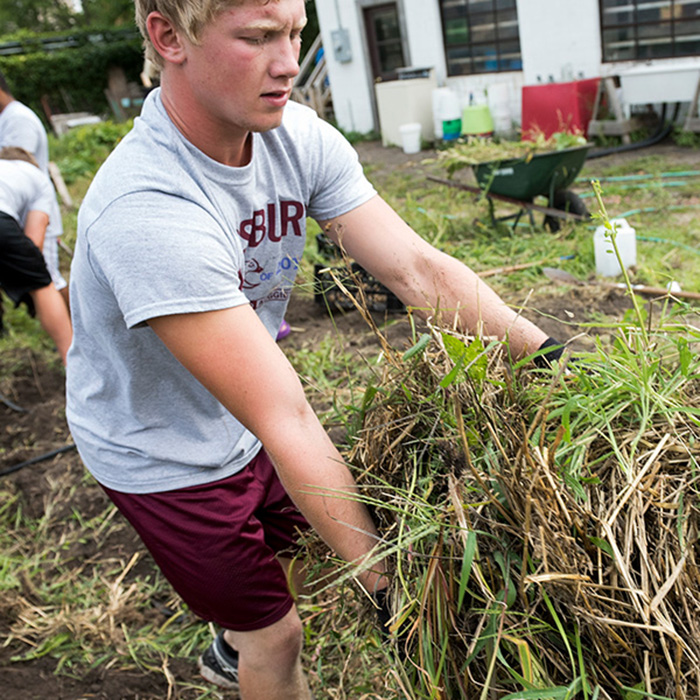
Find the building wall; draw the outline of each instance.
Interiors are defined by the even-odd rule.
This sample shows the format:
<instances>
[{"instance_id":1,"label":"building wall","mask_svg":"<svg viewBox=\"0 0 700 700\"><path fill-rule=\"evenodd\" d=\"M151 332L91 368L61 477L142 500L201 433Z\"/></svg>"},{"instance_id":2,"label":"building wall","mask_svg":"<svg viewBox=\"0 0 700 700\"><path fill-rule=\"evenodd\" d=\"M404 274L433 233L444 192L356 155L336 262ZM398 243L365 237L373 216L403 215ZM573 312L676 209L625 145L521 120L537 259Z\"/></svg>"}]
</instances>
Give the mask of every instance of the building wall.
<instances>
[{"instance_id":1,"label":"building wall","mask_svg":"<svg viewBox=\"0 0 700 700\"><path fill-rule=\"evenodd\" d=\"M437 83L444 86L446 78L446 62L443 47L443 36L438 4L435 0L403 0L402 4L410 53L410 64L415 67L434 67Z\"/></svg>"},{"instance_id":2,"label":"building wall","mask_svg":"<svg viewBox=\"0 0 700 700\"><path fill-rule=\"evenodd\" d=\"M486 101L499 115L499 123L518 127L521 116L521 92L524 85L624 74L639 69L635 62L602 65L599 8L597 0L517 0L523 64L523 71L447 77L438 0L397 0L401 22L406 34L407 60L414 67L434 67L438 85L452 87L465 105L471 98L478 102ZM364 133L379 129L376 104L363 23L362 7L387 0L315 0L326 53L337 121L344 130ZM341 26L349 31L353 59L344 65L335 61L331 49L331 31ZM697 66L700 62L699 56L683 59L669 59L659 62L665 71L670 66ZM497 97L498 105L492 103Z\"/></svg>"},{"instance_id":3,"label":"building wall","mask_svg":"<svg viewBox=\"0 0 700 700\"><path fill-rule=\"evenodd\" d=\"M573 2L563 2L559 0L517 0L523 68L523 83L528 86L541 82L567 82L575 79L596 77L600 75L601 63L600 21L598 0L577 0Z\"/></svg>"},{"instance_id":4,"label":"building wall","mask_svg":"<svg viewBox=\"0 0 700 700\"><path fill-rule=\"evenodd\" d=\"M349 132L368 133L376 128L374 107L371 89L371 69L365 45L364 32L361 21L361 13L354 0L316 0L316 7L328 69L336 121L340 127ZM345 28L349 35L351 59L348 63L340 63L334 58L332 31Z\"/></svg>"}]
</instances>

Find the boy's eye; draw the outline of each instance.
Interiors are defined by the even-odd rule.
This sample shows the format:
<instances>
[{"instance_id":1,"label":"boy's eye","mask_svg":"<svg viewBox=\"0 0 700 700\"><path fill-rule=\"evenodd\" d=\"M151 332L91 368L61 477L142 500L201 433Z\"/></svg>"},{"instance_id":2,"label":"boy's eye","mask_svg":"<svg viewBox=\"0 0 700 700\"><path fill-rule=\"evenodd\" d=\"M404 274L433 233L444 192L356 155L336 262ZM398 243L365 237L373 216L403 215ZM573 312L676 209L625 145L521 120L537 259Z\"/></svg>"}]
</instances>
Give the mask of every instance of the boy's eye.
<instances>
[{"instance_id":1,"label":"boy's eye","mask_svg":"<svg viewBox=\"0 0 700 700\"><path fill-rule=\"evenodd\" d=\"M261 35L259 36L253 36L243 37L244 41L254 45L260 45L264 43L267 39L267 35Z\"/></svg>"}]
</instances>

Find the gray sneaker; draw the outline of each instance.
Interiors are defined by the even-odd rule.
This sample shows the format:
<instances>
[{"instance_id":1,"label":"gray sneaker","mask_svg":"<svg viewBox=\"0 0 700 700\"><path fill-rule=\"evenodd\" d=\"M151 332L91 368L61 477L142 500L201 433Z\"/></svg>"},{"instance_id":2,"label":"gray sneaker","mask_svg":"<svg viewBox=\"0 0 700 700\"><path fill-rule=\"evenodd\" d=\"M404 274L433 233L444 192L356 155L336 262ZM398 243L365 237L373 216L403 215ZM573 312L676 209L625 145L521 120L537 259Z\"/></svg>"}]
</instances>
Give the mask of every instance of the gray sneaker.
<instances>
[{"instance_id":1,"label":"gray sneaker","mask_svg":"<svg viewBox=\"0 0 700 700\"><path fill-rule=\"evenodd\" d=\"M220 632L213 642L203 653L198 660L198 664L201 675L208 681L226 689L239 691L238 672L238 655L235 651L233 657L223 646L223 632Z\"/></svg>"}]
</instances>

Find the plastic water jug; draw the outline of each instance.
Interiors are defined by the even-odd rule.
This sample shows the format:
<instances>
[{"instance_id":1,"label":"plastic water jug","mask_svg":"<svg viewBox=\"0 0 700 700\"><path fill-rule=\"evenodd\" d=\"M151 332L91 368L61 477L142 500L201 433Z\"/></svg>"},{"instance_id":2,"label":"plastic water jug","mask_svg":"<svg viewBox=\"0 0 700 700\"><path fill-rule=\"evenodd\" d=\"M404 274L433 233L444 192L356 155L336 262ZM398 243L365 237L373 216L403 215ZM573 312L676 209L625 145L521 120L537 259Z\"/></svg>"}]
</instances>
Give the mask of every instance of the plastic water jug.
<instances>
[{"instance_id":1,"label":"plastic water jug","mask_svg":"<svg viewBox=\"0 0 700 700\"><path fill-rule=\"evenodd\" d=\"M614 250L610 231L602 225L596 228L594 235L594 249L596 269L597 274L608 277L613 277L623 273ZM610 221L616 231L615 240L625 269L636 265L636 233L634 228L630 227L627 221L623 218L618 218Z\"/></svg>"},{"instance_id":2,"label":"plastic water jug","mask_svg":"<svg viewBox=\"0 0 700 700\"><path fill-rule=\"evenodd\" d=\"M455 91L450 88L439 88L433 91L433 112L436 138L440 138L444 140L453 140L458 138L461 133L461 121L462 113L459 98Z\"/></svg>"}]
</instances>

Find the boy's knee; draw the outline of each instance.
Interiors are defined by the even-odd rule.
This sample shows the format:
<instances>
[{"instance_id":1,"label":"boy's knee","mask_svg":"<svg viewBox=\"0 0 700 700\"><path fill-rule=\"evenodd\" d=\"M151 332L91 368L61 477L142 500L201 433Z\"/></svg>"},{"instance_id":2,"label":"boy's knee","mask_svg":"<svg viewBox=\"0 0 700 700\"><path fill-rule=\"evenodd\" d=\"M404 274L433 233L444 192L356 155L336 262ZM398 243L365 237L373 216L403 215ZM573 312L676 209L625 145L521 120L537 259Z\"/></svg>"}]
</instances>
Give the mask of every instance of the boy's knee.
<instances>
[{"instance_id":1,"label":"boy's knee","mask_svg":"<svg viewBox=\"0 0 700 700\"><path fill-rule=\"evenodd\" d=\"M272 666L280 670L290 668L296 664L300 656L303 644L303 626L295 608L290 611L283 619L264 629L246 633L233 633L232 639L241 656L241 663L249 668L268 668Z\"/></svg>"}]
</instances>

